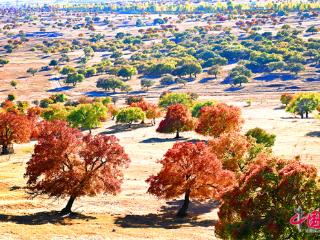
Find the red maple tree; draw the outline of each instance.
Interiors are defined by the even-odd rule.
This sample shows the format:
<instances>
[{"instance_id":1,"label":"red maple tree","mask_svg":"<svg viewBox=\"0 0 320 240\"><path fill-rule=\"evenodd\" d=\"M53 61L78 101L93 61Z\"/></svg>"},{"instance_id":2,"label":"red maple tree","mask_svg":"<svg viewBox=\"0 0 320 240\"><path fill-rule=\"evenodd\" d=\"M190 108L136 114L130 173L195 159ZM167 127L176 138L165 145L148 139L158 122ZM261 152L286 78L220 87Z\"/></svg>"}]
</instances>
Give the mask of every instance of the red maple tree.
<instances>
[{"instance_id":1,"label":"red maple tree","mask_svg":"<svg viewBox=\"0 0 320 240\"><path fill-rule=\"evenodd\" d=\"M43 123L43 131L39 134L38 142L35 146L34 153L28 163L25 175L28 179L27 186L32 195L47 194L51 197L70 197L66 206L62 211L63 214L71 212L71 208L75 199L85 195L93 196L101 193L106 194L117 194L120 190L121 184L123 179L122 168L128 166L129 158L115 136L97 135L93 136L91 135L83 136L79 130L71 128L64 121L53 121Z\"/></svg>"},{"instance_id":2,"label":"red maple tree","mask_svg":"<svg viewBox=\"0 0 320 240\"><path fill-rule=\"evenodd\" d=\"M160 162L162 164L162 168L159 173L148 178L147 181L150 185L148 192L155 195L160 198L171 199L179 196L185 193L185 197L183 205L176 216L180 217L184 217L188 208L189 202L189 198L200 200L206 200L215 198L219 198L220 194L234 185L235 179L234 173L230 171L222 169L222 163L208 148L204 142L193 143L189 142L183 142L179 143L175 143L172 149L169 149Z\"/></svg>"},{"instance_id":3,"label":"red maple tree","mask_svg":"<svg viewBox=\"0 0 320 240\"><path fill-rule=\"evenodd\" d=\"M221 134L225 132L239 131L243 121L241 117L241 110L237 107L233 106L229 106L223 103L218 104L213 106L206 106L201 109L198 124L195 130L199 134L212 136L217 138Z\"/></svg>"},{"instance_id":4,"label":"red maple tree","mask_svg":"<svg viewBox=\"0 0 320 240\"><path fill-rule=\"evenodd\" d=\"M31 136L32 128L31 122L30 121L27 116L13 112L4 112L0 113L0 144L2 147L2 154L8 154L13 153L13 143L25 143L29 141Z\"/></svg>"},{"instance_id":5,"label":"red maple tree","mask_svg":"<svg viewBox=\"0 0 320 240\"><path fill-rule=\"evenodd\" d=\"M161 121L156 131L162 133L171 133L176 132L176 137L174 138L180 138L180 137L179 133L183 131L188 131L193 130L195 125L195 121L192 117L191 113L188 108L184 105L180 104L176 104L168 107L166 115L164 120Z\"/></svg>"}]
</instances>

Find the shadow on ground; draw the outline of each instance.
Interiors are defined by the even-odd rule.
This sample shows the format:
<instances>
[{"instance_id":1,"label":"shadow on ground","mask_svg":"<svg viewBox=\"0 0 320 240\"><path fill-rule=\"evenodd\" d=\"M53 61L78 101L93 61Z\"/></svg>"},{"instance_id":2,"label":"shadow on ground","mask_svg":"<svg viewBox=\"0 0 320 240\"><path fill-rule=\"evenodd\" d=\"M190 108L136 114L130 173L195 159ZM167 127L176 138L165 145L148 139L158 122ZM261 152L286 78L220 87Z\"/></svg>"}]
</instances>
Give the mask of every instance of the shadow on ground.
<instances>
[{"instance_id":1,"label":"shadow on ground","mask_svg":"<svg viewBox=\"0 0 320 240\"><path fill-rule=\"evenodd\" d=\"M129 128L127 124L120 124L114 125L108 128L106 128L108 129L100 134L113 134L123 132L127 132L135 130L141 128L152 127L152 125L147 123L141 123L137 124L132 124L130 128Z\"/></svg>"},{"instance_id":2,"label":"shadow on ground","mask_svg":"<svg viewBox=\"0 0 320 240\"><path fill-rule=\"evenodd\" d=\"M182 204L182 201L177 201L167 202L167 205L161 208L160 213L156 214L138 215L127 215L124 217L120 217L116 218L115 223L117 225L124 228L157 228L176 229L184 226L199 227L208 227L216 225L216 220L202 220L198 219L198 215L210 212L212 210L218 207L219 205L217 201L212 201L205 203L201 203L196 201L190 202L189 210L187 218L176 218L176 214L178 210Z\"/></svg>"},{"instance_id":3,"label":"shadow on ground","mask_svg":"<svg viewBox=\"0 0 320 240\"><path fill-rule=\"evenodd\" d=\"M73 88L74 87L68 86L63 86L65 87L60 87L48 90L47 92L60 92L69 90Z\"/></svg>"},{"instance_id":4,"label":"shadow on ground","mask_svg":"<svg viewBox=\"0 0 320 240\"><path fill-rule=\"evenodd\" d=\"M41 212L33 214L25 215L12 215L0 214L0 222L10 222L18 224L33 225L52 224L59 224L66 225L71 224L65 221L66 220L78 219L87 221L90 220L95 219L95 217L83 215L83 214L76 213L72 213L68 215L63 216L57 211L52 211L50 212Z\"/></svg>"},{"instance_id":5,"label":"shadow on ground","mask_svg":"<svg viewBox=\"0 0 320 240\"><path fill-rule=\"evenodd\" d=\"M307 132L306 136L311 137L320 137L320 131L312 131L308 133Z\"/></svg>"},{"instance_id":6,"label":"shadow on ground","mask_svg":"<svg viewBox=\"0 0 320 240\"><path fill-rule=\"evenodd\" d=\"M269 73L271 74L267 74L257 77L255 77L254 80L260 81L271 82L269 81L280 80L285 81L296 80L298 79L297 76L291 74L277 73Z\"/></svg>"},{"instance_id":7,"label":"shadow on ground","mask_svg":"<svg viewBox=\"0 0 320 240\"><path fill-rule=\"evenodd\" d=\"M286 108L286 106L282 105L281 106L275 107L274 110L285 110Z\"/></svg>"},{"instance_id":8,"label":"shadow on ground","mask_svg":"<svg viewBox=\"0 0 320 240\"><path fill-rule=\"evenodd\" d=\"M244 87L242 86L243 87L238 87L232 86L224 90L226 92L234 92L242 90Z\"/></svg>"},{"instance_id":9,"label":"shadow on ground","mask_svg":"<svg viewBox=\"0 0 320 240\"><path fill-rule=\"evenodd\" d=\"M194 139L192 139L183 137L177 138L160 138L154 137L156 138L149 138L141 141L138 143L157 143L172 142L181 141L186 142L190 142L194 143L199 142L204 140Z\"/></svg>"},{"instance_id":10,"label":"shadow on ground","mask_svg":"<svg viewBox=\"0 0 320 240\"><path fill-rule=\"evenodd\" d=\"M203 84L213 80L215 80L215 78L211 77L207 77L202 79L198 82L201 83Z\"/></svg>"}]
</instances>

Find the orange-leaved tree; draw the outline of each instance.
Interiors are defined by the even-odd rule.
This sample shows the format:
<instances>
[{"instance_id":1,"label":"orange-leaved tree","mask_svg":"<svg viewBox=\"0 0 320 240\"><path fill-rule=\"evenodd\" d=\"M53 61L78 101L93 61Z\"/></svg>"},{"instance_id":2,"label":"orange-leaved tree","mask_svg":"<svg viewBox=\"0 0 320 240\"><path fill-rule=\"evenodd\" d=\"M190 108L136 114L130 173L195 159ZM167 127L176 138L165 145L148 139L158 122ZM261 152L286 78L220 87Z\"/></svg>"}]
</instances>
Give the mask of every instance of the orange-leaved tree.
<instances>
[{"instance_id":1,"label":"orange-leaved tree","mask_svg":"<svg viewBox=\"0 0 320 240\"><path fill-rule=\"evenodd\" d=\"M190 110L184 105L180 104L176 104L168 107L166 115L164 120L161 121L156 131L162 133L172 133L176 132L176 137L174 138L178 138L180 137L179 133L183 131L189 131L193 130L195 125L195 121L192 117Z\"/></svg>"},{"instance_id":2,"label":"orange-leaved tree","mask_svg":"<svg viewBox=\"0 0 320 240\"><path fill-rule=\"evenodd\" d=\"M4 111L8 112L19 113L19 111L17 106L14 102L7 99L6 101L5 99L5 101L1 103L1 107Z\"/></svg>"},{"instance_id":3,"label":"orange-leaved tree","mask_svg":"<svg viewBox=\"0 0 320 240\"><path fill-rule=\"evenodd\" d=\"M238 174L242 172L247 163L249 153L249 150L253 143L245 136L241 135L240 133L234 132L225 133L221 134L218 138L215 138L209 141L208 146L211 151L222 161L223 168L234 172Z\"/></svg>"},{"instance_id":4,"label":"orange-leaved tree","mask_svg":"<svg viewBox=\"0 0 320 240\"><path fill-rule=\"evenodd\" d=\"M183 205L176 216L181 217L186 216L190 198L198 200L218 199L221 193L232 187L235 182L235 177L233 172L223 169L221 161L210 151L204 142L190 143L192 142L182 142L180 143L175 143L171 150L170 148L160 162L162 164L162 168L159 173L148 178L147 181L150 184L148 192L160 198L169 199L176 198L183 194L185 195Z\"/></svg>"},{"instance_id":5,"label":"orange-leaved tree","mask_svg":"<svg viewBox=\"0 0 320 240\"><path fill-rule=\"evenodd\" d=\"M217 137L221 134L225 132L239 131L243 122L243 120L241 116L241 112L240 108L234 106L230 106L223 103L218 104L213 106L206 106L201 109L198 124L195 130L198 133L203 135Z\"/></svg>"},{"instance_id":6,"label":"orange-leaved tree","mask_svg":"<svg viewBox=\"0 0 320 240\"><path fill-rule=\"evenodd\" d=\"M18 113L12 112L3 112L1 113L0 114L0 144L2 147L2 154L8 154L13 153L13 143L25 143L29 141L31 136L32 130L32 126L30 121L27 116Z\"/></svg>"},{"instance_id":7,"label":"orange-leaved tree","mask_svg":"<svg viewBox=\"0 0 320 240\"><path fill-rule=\"evenodd\" d=\"M79 130L69 127L66 122L56 120L51 122L44 123L32 156L27 165L25 177L28 178L27 185L28 189L33 196L43 194L47 194L51 197L70 197L66 206L62 211L63 214L71 212L71 208L75 199L85 195L93 196L101 193L106 194L117 194L120 190L121 184L123 179L122 168L128 166L129 158L115 136L97 135L93 136L91 135L83 136Z\"/></svg>"},{"instance_id":8,"label":"orange-leaved tree","mask_svg":"<svg viewBox=\"0 0 320 240\"><path fill-rule=\"evenodd\" d=\"M150 103L144 100L142 100L138 102L134 102L129 105L132 107L138 107L140 108L145 112L146 116L147 119L151 119L154 126L155 122L156 124L155 119L160 117L161 115L161 111L159 107L155 104Z\"/></svg>"},{"instance_id":9,"label":"orange-leaved tree","mask_svg":"<svg viewBox=\"0 0 320 240\"><path fill-rule=\"evenodd\" d=\"M27 109L27 116L30 121L32 130L31 137L29 138L33 139L37 139L40 133L41 129L41 124L40 117L43 110L43 109L37 106L35 106Z\"/></svg>"}]
</instances>

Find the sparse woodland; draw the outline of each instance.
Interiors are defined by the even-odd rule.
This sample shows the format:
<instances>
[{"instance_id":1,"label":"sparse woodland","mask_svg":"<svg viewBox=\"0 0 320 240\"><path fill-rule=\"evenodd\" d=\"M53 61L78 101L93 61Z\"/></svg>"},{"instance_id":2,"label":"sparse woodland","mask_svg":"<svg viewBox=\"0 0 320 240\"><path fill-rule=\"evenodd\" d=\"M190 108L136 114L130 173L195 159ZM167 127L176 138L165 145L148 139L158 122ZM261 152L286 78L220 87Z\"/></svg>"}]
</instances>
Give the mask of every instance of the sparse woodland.
<instances>
[{"instance_id":1,"label":"sparse woodland","mask_svg":"<svg viewBox=\"0 0 320 240\"><path fill-rule=\"evenodd\" d=\"M4 236L28 239L31 233L24 234L33 224L39 231L30 230L36 239L44 238L45 226L52 224L52 237L67 238L74 235L67 231L80 231L87 238L96 236L114 239L157 239L161 235L166 239L316 239L320 235L308 233L306 223L297 228L289 222L299 208L307 215L320 207L320 153L318 149L320 108L320 53L319 0L308 3L269 3L254 6L235 2L171 4L157 3L127 3L9 8L1 8L0 29L0 95L1 99L0 120L0 203L0 232ZM300 126L300 132L307 126L310 131L303 136L295 129ZM315 151L309 151L310 137ZM19 231L16 224L23 225ZM89 231L86 224L95 230ZM269 112L278 114L270 117Z\"/></svg>"}]
</instances>

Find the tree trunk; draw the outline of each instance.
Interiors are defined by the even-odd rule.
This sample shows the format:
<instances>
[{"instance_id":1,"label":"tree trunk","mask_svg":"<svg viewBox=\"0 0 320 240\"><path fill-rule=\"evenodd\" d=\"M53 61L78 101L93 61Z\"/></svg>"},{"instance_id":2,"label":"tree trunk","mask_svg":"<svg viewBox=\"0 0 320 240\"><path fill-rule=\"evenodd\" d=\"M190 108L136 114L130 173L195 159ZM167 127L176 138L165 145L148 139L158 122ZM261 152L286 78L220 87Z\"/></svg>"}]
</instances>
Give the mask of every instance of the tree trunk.
<instances>
[{"instance_id":1,"label":"tree trunk","mask_svg":"<svg viewBox=\"0 0 320 240\"><path fill-rule=\"evenodd\" d=\"M307 110L306 112L306 117L308 120L308 114L309 114Z\"/></svg>"},{"instance_id":2,"label":"tree trunk","mask_svg":"<svg viewBox=\"0 0 320 240\"><path fill-rule=\"evenodd\" d=\"M61 210L62 215L63 214L67 214L72 212L71 209L74 202L76 198L77 197L71 196L70 197L67 204L65 208Z\"/></svg>"},{"instance_id":3,"label":"tree trunk","mask_svg":"<svg viewBox=\"0 0 320 240\"><path fill-rule=\"evenodd\" d=\"M89 132L90 135L92 132L90 127Z\"/></svg>"},{"instance_id":4,"label":"tree trunk","mask_svg":"<svg viewBox=\"0 0 320 240\"><path fill-rule=\"evenodd\" d=\"M300 113L301 119L305 118L304 117L303 113Z\"/></svg>"},{"instance_id":5,"label":"tree trunk","mask_svg":"<svg viewBox=\"0 0 320 240\"><path fill-rule=\"evenodd\" d=\"M14 153L13 144L10 144L6 145L2 145L2 150L1 154L4 155L12 154Z\"/></svg>"},{"instance_id":6,"label":"tree trunk","mask_svg":"<svg viewBox=\"0 0 320 240\"><path fill-rule=\"evenodd\" d=\"M177 215L177 217L181 217L182 218L187 216L187 211L189 204L189 200L190 190L188 189L185 194L185 197L184 202L182 206L178 212Z\"/></svg>"},{"instance_id":7,"label":"tree trunk","mask_svg":"<svg viewBox=\"0 0 320 240\"><path fill-rule=\"evenodd\" d=\"M178 129L176 132L175 140L176 139L180 138L179 131Z\"/></svg>"}]
</instances>

